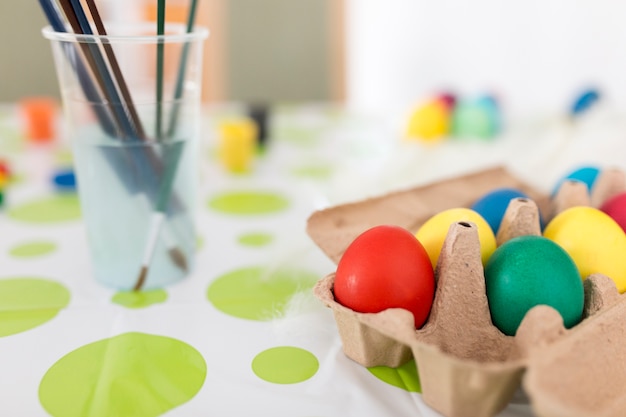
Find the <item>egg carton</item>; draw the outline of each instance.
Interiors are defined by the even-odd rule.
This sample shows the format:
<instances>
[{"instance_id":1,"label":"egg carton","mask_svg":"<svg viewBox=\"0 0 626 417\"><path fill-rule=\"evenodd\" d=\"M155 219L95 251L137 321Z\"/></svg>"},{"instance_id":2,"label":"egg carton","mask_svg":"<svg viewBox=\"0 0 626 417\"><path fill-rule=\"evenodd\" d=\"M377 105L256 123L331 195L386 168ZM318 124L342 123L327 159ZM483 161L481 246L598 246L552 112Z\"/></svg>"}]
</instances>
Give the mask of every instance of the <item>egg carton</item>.
<instances>
[{"instance_id":1,"label":"egg carton","mask_svg":"<svg viewBox=\"0 0 626 417\"><path fill-rule=\"evenodd\" d=\"M622 389L626 381L626 326L621 325L626 316L626 304L609 277L599 274L590 275L584 282L585 304L582 322L570 329L565 329L560 314L548 306L537 306L527 313L515 336L504 335L491 322L477 230L473 223L460 222L451 224L435 272L437 286L430 316L422 328L415 330L412 313L402 309L389 309L379 313L358 313L336 302L333 293L334 272L320 280L314 288L315 295L332 310L345 354L360 365L398 367L414 357L420 378L423 401L447 417L491 417L504 409L520 388L525 393L535 414L541 417L617 417L626 414L626 392ZM590 194L582 183L565 181L553 199L517 179L503 168L499 167L316 212L308 220L307 233L336 264L350 243L363 231L380 224L398 225L414 232L428 219L439 212L454 207L468 207L481 196L499 187L514 187L526 193L530 198L515 199L510 203L497 236L498 245L518 235L540 234L539 213L547 220L562 210L577 205L596 205L626 188L623 173L616 170L603 171Z\"/></svg>"}]
</instances>

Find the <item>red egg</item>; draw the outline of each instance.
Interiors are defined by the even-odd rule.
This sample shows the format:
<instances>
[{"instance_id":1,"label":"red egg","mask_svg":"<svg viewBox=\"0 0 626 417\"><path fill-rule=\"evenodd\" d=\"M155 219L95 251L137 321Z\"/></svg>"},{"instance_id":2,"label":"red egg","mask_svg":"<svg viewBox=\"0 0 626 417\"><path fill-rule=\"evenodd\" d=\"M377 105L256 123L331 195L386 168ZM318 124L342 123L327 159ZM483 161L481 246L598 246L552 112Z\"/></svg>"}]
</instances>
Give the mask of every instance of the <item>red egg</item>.
<instances>
[{"instance_id":1,"label":"red egg","mask_svg":"<svg viewBox=\"0 0 626 417\"><path fill-rule=\"evenodd\" d=\"M626 232L626 192L617 195L611 198L601 205L600 210L608 215L619 224L622 229Z\"/></svg>"},{"instance_id":2,"label":"red egg","mask_svg":"<svg viewBox=\"0 0 626 417\"><path fill-rule=\"evenodd\" d=\"M413 234L402 227L383 225L374 227L360 234L349 246L338 263L334 285L334 294L337 302L355 311L363 313L375 313L391 308L402 308L411 312L414 316L416 328L422 327L428 317L433 302L435 286L433 267L426 251Z\"/></svg>"}]
</instances>

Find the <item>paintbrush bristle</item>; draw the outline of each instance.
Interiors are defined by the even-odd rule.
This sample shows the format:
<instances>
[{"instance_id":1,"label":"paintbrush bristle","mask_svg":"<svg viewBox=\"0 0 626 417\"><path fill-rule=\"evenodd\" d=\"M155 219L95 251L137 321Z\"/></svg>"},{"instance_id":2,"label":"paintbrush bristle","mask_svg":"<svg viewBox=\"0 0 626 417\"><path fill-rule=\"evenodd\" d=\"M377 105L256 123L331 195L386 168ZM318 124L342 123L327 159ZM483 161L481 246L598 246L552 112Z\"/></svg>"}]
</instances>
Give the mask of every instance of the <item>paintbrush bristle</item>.
<instances>
[{"instance_id":1,"label":"paintbrush bristle","mask_svg":"<svg viewBox=\"0 0 626 417\"><path fill-rule=\"evenodd\" d=\"M186 272L188 272L188 266L186 258L183 252L178 248L173 248L168 251L168 252L173 262L181 269Z\"/></svg>"},{"instance_id":2,"label":"paintbrush bristle","mask_svg":"<svg viewBox=\"0 0 626 417\"><path fill-rule=\"evenodd\" d=\"M148 271L148 267L146 266L142 266L139 276L138 275L137 281L133 289L133 291L140 291L144 284L147 277Z\"/></svg>"}]
</instances>

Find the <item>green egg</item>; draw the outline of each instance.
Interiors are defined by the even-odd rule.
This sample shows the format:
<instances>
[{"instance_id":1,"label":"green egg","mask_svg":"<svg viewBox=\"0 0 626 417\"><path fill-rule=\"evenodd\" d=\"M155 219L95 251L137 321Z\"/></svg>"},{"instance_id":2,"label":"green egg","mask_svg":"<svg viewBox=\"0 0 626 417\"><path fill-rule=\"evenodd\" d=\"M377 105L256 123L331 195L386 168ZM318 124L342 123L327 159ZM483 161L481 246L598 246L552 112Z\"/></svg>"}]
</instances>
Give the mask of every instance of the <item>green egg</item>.
<instances>
[{"instance_id":1,"label":"green egg","mask_svg":"<svg viewBox=\"0 0 626 417\"><path fill-rule=\"evenodd\" d=\"M565 250L549 239L538 236L523 236L512 239L500 246L492 255L485 267L486 291L493 324L507 335L514 335L527 312L537 305L549 305L561 314L565 327L569 328L575 325L581 320L584 303L584 293L583 284L575 263Z\"/></svg>"}]
</instances>

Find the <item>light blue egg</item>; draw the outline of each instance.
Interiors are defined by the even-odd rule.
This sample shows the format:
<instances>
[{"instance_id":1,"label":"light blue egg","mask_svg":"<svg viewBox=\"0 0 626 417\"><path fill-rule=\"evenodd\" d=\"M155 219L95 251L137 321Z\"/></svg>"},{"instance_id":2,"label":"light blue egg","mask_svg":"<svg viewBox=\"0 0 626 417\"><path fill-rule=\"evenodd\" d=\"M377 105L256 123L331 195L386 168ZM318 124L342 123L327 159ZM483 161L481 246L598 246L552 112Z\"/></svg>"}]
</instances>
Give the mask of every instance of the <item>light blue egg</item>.
<instances>
[{"instance_id":1,"label":"light blue egg","mask_svg":"<svg viewBox=\"0 0 626 417\"><path fill-rule=\"evenodd\" d=\"M569 173L560 180L558 182L553 191L553 195L557 193L560 187L564 181L573 180L583 182L587 187L590 192L595 182L600 171L599 167L591 166L582 166L574 170Z\"/></svg>"},{"instance_id":2,"label":"light blue egg","mask_svg":"<svg viewBox=\"0 0 626 417\"><path fill-rule=\"evenodd\" d=\"M578 95L572 104L570 110L570 114L573 116L577 116L583 113L593 106L600 98L600 93L595 89L591 88L584 91Z\"/></svg>"}]
</instances>

